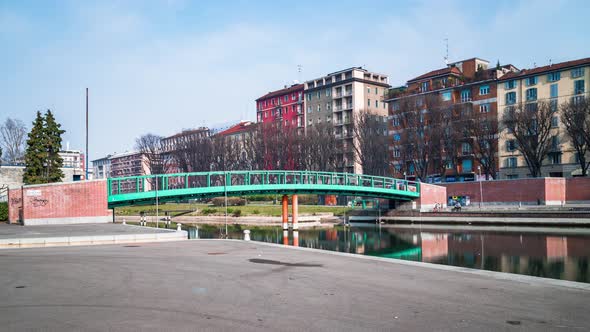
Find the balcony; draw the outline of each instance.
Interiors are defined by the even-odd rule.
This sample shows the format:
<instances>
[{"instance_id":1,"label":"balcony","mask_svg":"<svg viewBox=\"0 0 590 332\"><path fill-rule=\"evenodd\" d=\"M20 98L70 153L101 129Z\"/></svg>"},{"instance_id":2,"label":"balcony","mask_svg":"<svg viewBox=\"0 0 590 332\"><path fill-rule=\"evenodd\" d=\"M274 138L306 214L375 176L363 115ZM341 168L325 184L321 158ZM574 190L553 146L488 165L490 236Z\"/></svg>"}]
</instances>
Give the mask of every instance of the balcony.
<instances>
[{"instance_id":1,"label":"balcony","mask_svg":"<svg viewBox=\"0 0 590 332\"><path fill-rule=\"evenodd\" d=\"M343 110L343 106L341 105L337 105L334 107L334 111L341 111Z\"/></svg>"},{"instance_id":2,"label":"balcony","mask_svg":"<svg viewBox=\"0 0 590 332\"><path fill-rule=\"evenodd\" d=\"M344 92L344 96L351 96L352 94L352 90L349 90Z\"/></svg>"}]
</instances>

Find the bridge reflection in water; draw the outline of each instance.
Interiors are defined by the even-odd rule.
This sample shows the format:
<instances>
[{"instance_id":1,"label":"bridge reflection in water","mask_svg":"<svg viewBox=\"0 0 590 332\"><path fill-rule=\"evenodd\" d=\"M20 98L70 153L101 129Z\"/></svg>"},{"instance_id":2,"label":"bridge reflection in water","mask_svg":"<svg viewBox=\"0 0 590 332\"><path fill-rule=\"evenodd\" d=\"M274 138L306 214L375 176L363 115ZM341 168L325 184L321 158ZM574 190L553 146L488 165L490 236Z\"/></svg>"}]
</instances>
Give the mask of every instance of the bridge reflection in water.
<instances>
[{"instance_id":1,"label":"bridge reflection in water","mask_svg":"<svg viewBox=\"0 0 590 332\"><path fill-rule=\"evenodd\" d=\"M490 232L471 230L433 230L425 231L415 228L377 227L318 229L305 229L290 233L284 232L279 228L252 228L251 236L252 240L359 254L416 261L519 274L590 283L590 235L570 235L560 234L558 229L553 233L522 232L515 227L514 231ZM237 231L229 235L237 239L242 238L242 233ZM201 232L202 237L217 237L217 234ZM297 233L296 239L292 233Z\"/></svg>"}]
</instances>

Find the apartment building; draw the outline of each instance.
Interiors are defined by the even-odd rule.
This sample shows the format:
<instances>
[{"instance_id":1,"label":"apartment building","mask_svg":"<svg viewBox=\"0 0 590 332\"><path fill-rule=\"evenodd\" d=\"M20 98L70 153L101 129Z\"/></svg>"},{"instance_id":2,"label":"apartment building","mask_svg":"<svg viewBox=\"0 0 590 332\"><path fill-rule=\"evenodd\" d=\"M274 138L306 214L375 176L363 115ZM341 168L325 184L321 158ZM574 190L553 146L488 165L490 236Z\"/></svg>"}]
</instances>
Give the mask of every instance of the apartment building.
<instances>
[{"instance_id":1,"label":"apartment building","mask_svg":"<svg viewBox=\"0 0 590 332\"><path fill-rule=\"evenodd\" d=\"M498 104L500 117L513 106L521 103L534 105L540 101L549 102L552 109L555 113L552 118L551 149L541 169L541 176L566 177L574 175L578 172L577 155L565 135L565 130L560 120L560 105L564 102L577 100L581 98L589 98L588 85L590 81L590 58L584 58L510 73L501 78L498 87ZM500 172L500 178L507 179L529 177L530 173L524 158L517 148L514 136L506 130L502 130L500 134L499 152Z\"/></svg>"},{"instance_id":2,"label":"apartment building","mask_svg":"<svg viewBox=\"0 0 590 332\"><path fill-rule=\"evenodd\" d=\"M63 163L63 168L67 168L72 169L73 173L73 181L78 181L86 179L85 170L85 159L84 155L81 151L77 150L63 150L58 153L62 159Z\"/></svg>"},{"instance_id":3,"label":"apartment building","mask_svg":"<svg viewBox=\"0 0 590 332\"><path fill-rule=\"evenodd\" d=\"M472 119L497 123L497 80L508 73L518 70L513 65L491 66L488 61L478 58L449 63L446 67L428 72L409 80L404 86L391 89L388 96L389 132L391 138L390 147L394 176L413 179L418 177L415 161L420 157L407 155L404 144L413 144L403 141L407 131L417 131L419 126L425 128L436 126L442 127L441 123L435 123L444 119L435 115L434 107L445 114L444 120L454 124L445 129L458 131L462 128L460 124ZM423 151L425 159L421 167L427 170L426 181L435 183L442 182L474 181L481 171L479 158L475 158L474 149L478 146L471 135L464 134L453 138L453 142L440 143L446 148L436 156ZM419 118L411 128L404 119L406 112L419 112ZM497 164L497 156L492 156L488 162ZM423 143L430 144L427 137ZM495 179L497 174L489 174ZM411 107L408 100L412 100Z\"/></svg>"},{"instance_id":4,"label":"apartment building","mask_svg":"<svg viewBox=\"0 0 590 332\"><path fill-rule=\"evenodd\" d=\"M335 134L340 141L340 152L337 158L337 171L355 173L362 173L362 169L354 155L353 144L352 125L353 117L359 112L363 110L382 117L387 117L387 107L382 98L390 86L388 82L388 76L368 71L359 66L331 73L319 78L304 82L305 102L305 126L309 127L323 123L329 123L334 126Z\"/></svg>"},{"instance_id":5,"label":"apartment building","mask_svg":"<svg viewBox=\"0 0 590 332\"><path fill-rule=\"evenodd\" d=\"M149 174L149 171L147 157L143 153L135 151L130 151L132 152L127 152L113 155L109 157L110 161L111 177L119 177L136 176L145 175Z\"/></svg>"},{"instance_id":6,"label":"apartment building","mask_svg":"<svg viewBox=\"0 0 590 332\"><path fill-rule=\"evenodd\" d=\"M184 143L197 140L201 138L210 137L210 132L209 128L205 127L201 127L196 129L187 129L183 130L179 133L163 138L161 143L162 147L165 152L170 152L174 150Z\"/></svg>"},{"instance_id":7,"label":"apartment building","mask_svg":"<svg viewBox=\"0 0 590 332\"><path fill-rule=\"evenodd\" d=\"M113 156L109 154L109 155L106 156L92 161L92 166L93 172L95 179L105 179L111 176L111 162L110 157Z\"/></svg>"},{"instance_id":8,"label":"apartment building","mask_svg":"<svg viewBox=\"0 0 590 332\"><path fill-rule=\"evenodd\" d=\"M286 128L297 128L299 132L303 132L305 122L304 103L303 97L304 89L304 84L294 84L290 86L286 86L282 89L270 92L261 97L256 99L257 123L279 123Z\"/></svg>"}]
</instances>

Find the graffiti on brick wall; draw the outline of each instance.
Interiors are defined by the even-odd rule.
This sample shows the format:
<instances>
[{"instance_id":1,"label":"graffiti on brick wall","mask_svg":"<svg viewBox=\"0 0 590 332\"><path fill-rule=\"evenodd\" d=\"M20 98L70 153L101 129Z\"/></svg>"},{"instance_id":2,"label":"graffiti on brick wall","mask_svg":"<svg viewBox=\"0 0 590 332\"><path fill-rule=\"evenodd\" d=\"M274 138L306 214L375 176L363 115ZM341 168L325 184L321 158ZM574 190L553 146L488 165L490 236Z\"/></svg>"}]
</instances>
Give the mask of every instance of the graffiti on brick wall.
<instances>
[{"instance_id":1,"label":"graffiti on brick wall","mask_svg":"<svg viewBox=\"0 0 590 332\"><path fill-rule=\"evenodd\" d=\"M49 201L47 199L35 197L30 199L30 203L31 203L33 207L42 207L47 205Z\"/></svg>"},{"instance_id":2,"label":"graffiti on brick wall","mask_svg":"<svg viewBox=\"0 0 590 332\"><path fill-rule=\"evenodd\" d=\"M10 204L11 206L20 205L22 203L22 199L19 197L12 197L10 200Z\"/></svg>"}]
</instances>

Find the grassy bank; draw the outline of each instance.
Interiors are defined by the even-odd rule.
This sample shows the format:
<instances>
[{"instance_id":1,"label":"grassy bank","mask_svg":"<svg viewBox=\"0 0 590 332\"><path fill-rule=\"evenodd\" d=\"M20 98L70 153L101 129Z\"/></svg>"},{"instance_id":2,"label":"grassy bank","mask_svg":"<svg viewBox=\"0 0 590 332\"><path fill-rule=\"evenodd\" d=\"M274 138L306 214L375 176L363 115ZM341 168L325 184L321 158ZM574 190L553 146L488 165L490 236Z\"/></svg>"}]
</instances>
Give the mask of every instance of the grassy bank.
<instances>
[{"instance_id":1,"label":"grassy bank","mask_svg":"<svg viewBox=\"0 0 590 332\"><path fill-rule=\"evenodd\" d=\"M222 216L225 212L225 208L204 204L168 203L159 206L159 214L164 215L167 211L174 215L187 212L185 215L199 216ZM244 206L228 206L228 215L241 216L281 216L281 207L279 204L275 205L269 204L251 204ZM342 215L346 212L351 211L349 207L335 206L299 205L299 214L328 213L333 213L338 216ZM124 215L139 215L142 211L149 215L156 215L156 205L149 205L147 206L135 206L116 208L116 215L126 216Z\"/></svg>"}]
</instances>

